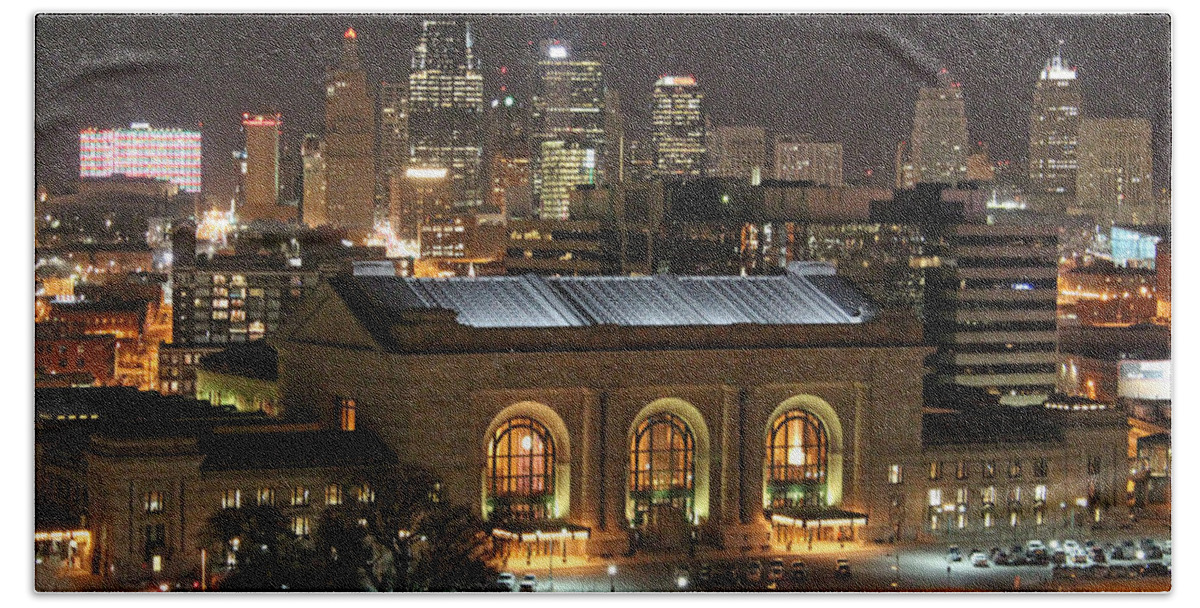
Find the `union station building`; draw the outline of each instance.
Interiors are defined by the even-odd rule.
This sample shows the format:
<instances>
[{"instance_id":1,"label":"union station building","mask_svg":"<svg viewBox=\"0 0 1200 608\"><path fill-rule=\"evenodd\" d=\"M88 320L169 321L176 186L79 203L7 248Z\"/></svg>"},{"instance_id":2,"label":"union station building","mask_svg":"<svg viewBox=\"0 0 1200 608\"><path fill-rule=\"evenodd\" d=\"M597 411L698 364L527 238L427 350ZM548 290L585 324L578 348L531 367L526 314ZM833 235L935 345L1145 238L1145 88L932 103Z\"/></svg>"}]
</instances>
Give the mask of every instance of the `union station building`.
<instances>
[{"instance_id":1,"label":"union station building","mask_svg":"<svg viewBox=\"0 0 1200 608\"><path fill-rule=\"evenodd\" d=\"M939 496L934 514L924 471L956 448L951 441L924 447L922 384L928 354L916 319L878 311L824 264L793 264L786 275L749 277L506 277L459 279L411 279L391 277L336 277L316 292L276 343L283 415L318 420L324 428L365 429L377 434L402 462L423 463L441 477L447 500L474 505L502 538L537 541L557 532L591 555L616 555L638 546L680 550L694 541L736 549L812 539L848 540L938 533L946 527L943 503L983 510L987 496L956 502ZM1103 455L1117 487L1121 470L1119 441ZM986 524L1008 520L1007 502L993 499ZM1056 476L1066 472L1054 450L1036 457L1055 459ZM1025 506L1050 491L1029 487ZM1055 486L1074 500L1082 490Z\"/></svg>"}]
</instances>

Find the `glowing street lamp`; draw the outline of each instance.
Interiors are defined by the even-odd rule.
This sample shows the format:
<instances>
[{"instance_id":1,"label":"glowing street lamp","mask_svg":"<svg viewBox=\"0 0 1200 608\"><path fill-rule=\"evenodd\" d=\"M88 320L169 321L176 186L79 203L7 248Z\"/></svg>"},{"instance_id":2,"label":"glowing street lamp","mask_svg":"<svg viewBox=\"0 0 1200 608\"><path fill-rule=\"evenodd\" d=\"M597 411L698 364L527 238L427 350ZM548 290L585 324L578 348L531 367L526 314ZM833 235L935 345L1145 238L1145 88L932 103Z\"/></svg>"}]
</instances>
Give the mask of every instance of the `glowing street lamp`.
<instances>
[{"instance_id":1,"label":"glowing street lamp","mask_svg":"<svg viewBox=\"0 0 1200 608\"><path fill-rule=\"evenodd\" d=\"M617 567L613 564L609 564L607 570L608 574L610 578L610 592L615 592L615 576L617 572Z\"/></svg>"}]
</instances>

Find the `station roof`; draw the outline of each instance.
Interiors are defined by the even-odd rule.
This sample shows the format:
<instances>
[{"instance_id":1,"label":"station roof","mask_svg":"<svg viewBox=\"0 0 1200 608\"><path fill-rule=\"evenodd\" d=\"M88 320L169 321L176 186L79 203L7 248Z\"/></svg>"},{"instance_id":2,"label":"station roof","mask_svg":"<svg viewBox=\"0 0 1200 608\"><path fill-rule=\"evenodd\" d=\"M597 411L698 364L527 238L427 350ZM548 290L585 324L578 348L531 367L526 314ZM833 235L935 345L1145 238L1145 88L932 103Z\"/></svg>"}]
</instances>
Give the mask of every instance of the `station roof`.
<instances>
[{"instance_id":1,"label":"station roof","mask_svg":"<svg viewBox=\"0 0 1200 608\"><path fill-rule=\"evenodd\" d=\"M378 323L380 314L396 319L404 310L454 310L460 325L484 328L582 327L601 325L630 326L691 326L744 324L784 325L861 323L875 317L876 308L848 283L837 277L827 264L793 263L786 274L750 277L657 275L642 277L539 277L535 275L467 278L409 278L362 276L343 276L332 279L330 284L345 298L367 305L359 313Z\"/></svg>"}]
</instances>

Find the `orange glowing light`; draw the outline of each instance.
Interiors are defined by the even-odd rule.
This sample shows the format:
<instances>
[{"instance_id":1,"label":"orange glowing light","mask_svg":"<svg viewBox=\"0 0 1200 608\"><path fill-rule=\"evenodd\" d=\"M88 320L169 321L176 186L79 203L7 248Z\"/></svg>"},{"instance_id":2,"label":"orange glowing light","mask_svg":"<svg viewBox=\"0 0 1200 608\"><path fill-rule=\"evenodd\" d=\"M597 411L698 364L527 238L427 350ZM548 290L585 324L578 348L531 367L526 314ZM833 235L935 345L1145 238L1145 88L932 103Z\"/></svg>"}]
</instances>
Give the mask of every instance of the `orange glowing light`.
<instances>
[{"instance_id":1,"label":"orange glowing light","mask_svg":"<svg viewBox=\"0 0 1200 608\"><path fill-rule=\"evenodd\" d=\"M351 27L352 28L347 29L344 35L344 38L349 39L356 39L357 35L355 30Z\"/></svg>"}]
</instances>

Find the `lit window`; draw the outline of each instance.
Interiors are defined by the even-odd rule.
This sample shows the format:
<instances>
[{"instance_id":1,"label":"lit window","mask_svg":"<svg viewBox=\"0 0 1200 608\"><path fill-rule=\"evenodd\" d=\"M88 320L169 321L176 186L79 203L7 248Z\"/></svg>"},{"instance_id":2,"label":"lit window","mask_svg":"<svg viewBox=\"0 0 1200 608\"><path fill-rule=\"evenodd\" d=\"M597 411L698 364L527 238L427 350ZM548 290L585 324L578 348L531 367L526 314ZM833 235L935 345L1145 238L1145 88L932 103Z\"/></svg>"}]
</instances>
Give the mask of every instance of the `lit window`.
<instances>
[{"instance_id":1,"label":"lit window","mask_svg":"<svg viewBox=\"0 0 1200 608\"><path fill-rule=\"evenodd\" d=\"M984 528L990 528L994 526L994 522L993 515L990 511L984 511Z\"/></svg>"},{"instance_id":2,"label":"lit window","mask_svg":"<svg viewBox=\"0 0 1200 608\"><path fill-rule=\"evenodd\" d=\"M889 483L894 484L899 484L903 482L903 473L902 466L898 464L889 465L888 476Z\"/></svg>"},{"instance_id":3,"label":"lit window","mask_svg":"<svg viewBox=\"0 0 1200 608\"><path fill-rule=\"evenodd\" d=\"M967 479L968 475L968 462L960 460L957 464L956 469L956 478L960 480Z\"/></svg>"},{"instance_id":4,"label":"lit window","mask_svg":"<svg viewBox=\"0 0 1200 608\"><path fill-rule=\"evenodd\" d=\"M221 503L222 509L236 509L240 508L240 489L228 489L223 492Z\"/></svg>"},{"instance_id":5,"label":"lit window","mask_svg":"<svg viewBox=\"0 0 1200 608\"><path fill-rule=\"evenodd\" d=\"M292 532L298 537L304 537L308 536L310 531L309 522L309 518L306 516L294 516L292 519Z\"/></svg>"},{"instance_id":6,"label":"lit window","mask_svg":"<svg viewBox=\"0 0 1200 608\"><path fill-rule=\"evenodd\" d=\"M989 486L981 491L981 496L982 502L986 505L991 505L995 503L996 491L994 486Z\"/></svg>"},{"instance_id":7,"label":"lit window","mask_svg":"<svg viewBox=\"0 0 1200 608\"><path fill-rule=\"evenodd\" d=\"M982 464L983 477L988 478L993 478L995 475L995 471L996 467L995 465L995 461L988 460L990 461L984 461Z\"/></svg>"},{"instance_id":8,"label":"lit window","mask_svg":"<svg viewBox=\"0 0 1200 608\"><path fill-rule=\"evenodd\" d=\"M827 470L828 438L822 422L808 411L798 409L787 412L775 420L768 445L769 489L772 507L819 505L824 492Z\"/></svg>"},{"instance_id":9,"label":"lit window","mask_svg":"<svg viewBox=\"0 0 1200 608\"><path fill-rule=\"evenodd\" d=\"M534 419L521 417L509 420L496 429L489 443L488 495L496 504L494 514L500 518L523 519L536 519L548 517L547 509L553 506L555 452L553 439L544 425Z\"/></svg>"},{"instance_id":10,"label":"lit window","mask_svg":"<svg viewBox=\"0 0 1200 608\"><path fill-rule=\"evenodd\" d=\"M291 504L293 506L305 506L309 505L309 490L303 486L298 486L292 489Z\"/></svg>"},{"instance_id":11,"label":"lit window","mask_svg":"<svg viewBox=\"0 0 1200 608\"><path fill-rule=\"evenodd\" d=\"M934 488L936 489L930 489L928 493L929 505L935 507L942 505L942 493L941 489Z\"/></svg>"},{"instance_id":12,"label":"lit window","mask_svg":"<svg viewBox=\"0 0 1200 608\"><path fill-rule=\"evenodd\" d=\"M354 399L344 398L340 400L340 408L341 430L346 431L354 431L356 428L356 403Z\"/></svg>"},{"instance_id":13,"label":"lit window","mask_svg":"<svg viewBox=\"0 0 1200 608\"><path fill-rule=\"evenodd\" d=\"M941 477L942 463L940 462L929 462L929 480L936 480Z\"/></svg>"},{"instance_id":14,"label":"lit window","mask_svg":"<svg viewBox=\"0 0 1200 608\"><path fill-rule=\"evenodd\" d=\"M1035 501L1044 503L1047 499L1047 487L1044 485L1039 485L1035 487Z\"/></svg>"},{"instance_id":15,"label":"lit window","mask_svg":"<svg viewBox=\"0 0 1200 608\"><path fill-rule=\"evenodd\" d=\"M1021 476L1022 468L1022 462L1019 460L1014 460L1010 463L1009 474L1009 478L1018 478Z\"/></svg>"},{"instance_id":16,"label":"lit window","mask_svg":"<svg viewBox=\"0 0 1200 608\"><path fill-rule=\"evenodd\" d=\"M162 512L164 506L163 495L161 491L152 491L144 494L144 509L146 513L157 513Z\"/></svg>"},{"instance_id":17,"label":"lit window","mask_svg":"<svg viewBox=\"0 0 1200 608\"><path fill-rule=\"evenodd\" d=\"M275 495L273 487L260 487L257 492L257 501L260 506L271 506L275 504Z\"/></svg>"},{"instance_id":18,"label":"lit window","mask_svg":"<svg viewBox=\"0 0 1200 608\"><path fill-rule=\"evenodd\" d=\"M684 513L687 519L691 520L693 504L695 446L693 432L682 419L670 413L661 413L649 417L638 425L631 442L629 457L629 492L634 502L634 516L636 522L647 523L652 514L652 506L668 504Z\"/></svg>"},{"instance_id":19,"label":"lit window","mask_svg":"<svg viewBox=\"0 0 1200 608\"><path fill-rule=\"evenodd\" d=\"M375 494L373 489L368 483L363 483L357 490L357 498L358 502L366 504L373 503L375 500Z\"/></svg>"},{"instance_id":20,"label":"lit window","mask_svg":"<svg viewBox=\"0 0 1200 608\"><path fill-rule=\"evenodd\" d=\"M342 488L340 484L327 484L325 492L325 504L328 506L336 506L342 504Z\"/></svg>"}]
</instances>

